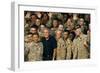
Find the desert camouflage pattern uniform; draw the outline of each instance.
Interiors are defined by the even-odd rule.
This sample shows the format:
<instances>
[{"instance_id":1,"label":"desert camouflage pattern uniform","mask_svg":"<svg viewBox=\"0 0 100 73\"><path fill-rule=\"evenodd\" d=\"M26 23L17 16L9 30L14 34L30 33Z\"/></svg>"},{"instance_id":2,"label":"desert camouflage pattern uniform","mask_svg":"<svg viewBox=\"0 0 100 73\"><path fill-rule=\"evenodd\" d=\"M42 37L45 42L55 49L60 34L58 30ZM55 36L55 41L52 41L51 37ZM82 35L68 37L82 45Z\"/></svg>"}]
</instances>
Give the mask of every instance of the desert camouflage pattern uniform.
<instances>
[{"instance_id":1,"label":"desert camouflage pattern uniform","mask_svg":"<svg viewBox=\"0 0 100 73\"><path fill-rule=\"evenodd\" d=\"M65 41L66 49L66 59L71 59L72 57L72 44L73 44L71 40L69 39L65 40L63 41Z\"/></svg>"},{"instance_id":2,"label":"desert camouflage pattern uniform","mask_svg":"<svg viewBox=\"0 0 100 73\"><path fill-rule=\"evenodd\" d=\"M28 43L25 43L24 46L24 60L27 61L28 61L28 56L30 49L32 45L32 42Z\"/></svg>"},{"instance_id":3,"label":"desert camouflage pattern uniform","mask_svg":"<svg viewBox=\"0 0 100 73\"><path fill-rule=\"evenodd\" d=\"M65 43L63 39L61 38L57 40L57 44L56 55L56 60L64 60L65 59L66 51Z\"/></svg>"},{"instance_id":4,"label":"desert camouflage pattern uniform","mask_svg":"<svg viewBox=\"0 0 100 73\"><path fill-rule=\"evenodd\" d=\"M73 59L87 59L89 55L88 48L85 47L84 44L87 40L87 36L83 34L81 34L80 37L76 37L73 42L73 49L72 47L73 53Z\"/></svg>"},{"instance_id":5,"label":"desert camouflage pattern uniform","mask_svg":"<svg viewBox=\"0 0 100 73\"><path fill-rule=\"evenodd\" d=\"M33 42L31 48L30 46L30 50L28 56L29 61L38 61L42 60L43 48L43 44L40 42L37 43Z\"/></svg>"}]
</instances>

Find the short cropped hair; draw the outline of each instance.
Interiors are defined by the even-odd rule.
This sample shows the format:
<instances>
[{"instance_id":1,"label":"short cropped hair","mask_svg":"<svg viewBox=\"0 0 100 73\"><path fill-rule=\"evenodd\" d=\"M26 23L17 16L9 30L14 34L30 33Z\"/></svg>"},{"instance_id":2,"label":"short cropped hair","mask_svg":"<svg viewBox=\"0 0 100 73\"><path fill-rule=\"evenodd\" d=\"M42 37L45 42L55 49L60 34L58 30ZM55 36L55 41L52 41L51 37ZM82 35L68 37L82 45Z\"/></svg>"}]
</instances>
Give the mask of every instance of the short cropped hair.
<instances>
[{"instance_id":1,"label":"short cropped hair","mask_svg":"<svg viewBox=\"0 0 100 73\"><path fill-rule=\"evenodd\" d=\"M68 32L69 35L70 33L70 31L65 29L64 32Z\"/></svg>"},{"instance_id":2,"label":"short cropped hair","mask_svg":"<svg viewBox=\"0 0 100 73\"><path fill-rule=\"evenodd\" d=\"M37 31L38 27L38 26L34 24L34 25L31 26L31 28L35 28Z\"/></svg>"},{"instance_id":3,"label":"short cropped hair","mask_svg":"<svg viewBox=\"0 0 100 73\"><path fill-rule=\"evenodd\" d=\"M39 37L39 34L38 33L34 33L32 34L33 36L36 35Z\"/></svg>"}]
</instances>

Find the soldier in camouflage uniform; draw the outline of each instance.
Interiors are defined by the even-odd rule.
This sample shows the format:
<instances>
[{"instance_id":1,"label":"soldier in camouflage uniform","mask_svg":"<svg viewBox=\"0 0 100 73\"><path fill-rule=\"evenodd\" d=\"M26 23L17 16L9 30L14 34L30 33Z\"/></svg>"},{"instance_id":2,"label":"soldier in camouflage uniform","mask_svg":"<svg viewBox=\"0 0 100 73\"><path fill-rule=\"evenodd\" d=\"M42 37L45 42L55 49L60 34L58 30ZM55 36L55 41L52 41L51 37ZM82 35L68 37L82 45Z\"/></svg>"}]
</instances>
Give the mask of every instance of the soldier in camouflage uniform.
<instances>
[{"instance_id":1,"label":"soldier in camouflage uniform","mask_svg":"<svg viewBox=\"0 0 100 73\"><path fill-rule=\"evenodd\" d=\"M69 38L69 33L71 33L67 30L65 30L63 34L63 38L65 43L66 49L66 59L71 59L72 55L72 42Z\"/></svg>"},{"instance_id":2,"label":"soldier in camouflage uniform","mask_svg":"<svg viewBox=\"0 0 100 73\"><path fill-rule=\"evenodd\" d=\"M83 34L87 34L88 27L84 21L84 19L82 18L80 18L78 24L79 22L79 24L81 28L81 30Z\"/></svg>"},{"instance_id":3,"label":"soldier in camouflage uniform","mask_svg":"<svg viewBox=\"0 0 100 73\"><path fill-rule=\"evenodd\" d=\"M64 60L65 58L66 50L65 43L62 37L62 31L58 30L57 29L56 34L57 45L56 54L56 60Z\"/></svg>"},{"instance_id":4,"label":"soldier in camouflage uniform","mask_svg":"<svg viewBox=\"0 0 100 73\"><path fill-rule=\"evenodd\" d=\"M29 50L32 45L32 33L28 33L25 37L24 42L25 40L24 47L24 61L28 61L28 58Z\"/></svg>"},{"instance_id":5,"label":"soldier in camouflage uniform","mask_svg":"<svg viewBox=\"0 0 100 73\"><path fill-rule=\"evenodd\" d=\"M56 19L53 19L52 21L52 25L51 32L52 30L51 35L54 36L55 36L55 32L58 28L59 24L57 17Z\"/></svg>"},{"instance_id":6,"label":"soldier in camouflage uniform","mask_svg":"<svg viewBox=\"0 0 100 73\"><path fill-rule=\"evenodd\" d=\"M39 35L36 33L34 33L33 36L33 42L31 47L30 48L28 56L29 61L38 61L42 60L43 48L43 44L37 40L39 40Z\"/></svg>"},{"instance_id":7,"label":"soldier in camouflage uniform","mask_svg":"<svg viewBox=\"0 0 100 73\"><path fill-rule=\"evenodd\" d=\"M87 36L85 35L81 32L81 28L80 27L75 30L76 36L73 42L73 49L72 47L73 51L73 59L88 59L89 54L88 49L87 40Z\"/></svg>"}]
</instances>

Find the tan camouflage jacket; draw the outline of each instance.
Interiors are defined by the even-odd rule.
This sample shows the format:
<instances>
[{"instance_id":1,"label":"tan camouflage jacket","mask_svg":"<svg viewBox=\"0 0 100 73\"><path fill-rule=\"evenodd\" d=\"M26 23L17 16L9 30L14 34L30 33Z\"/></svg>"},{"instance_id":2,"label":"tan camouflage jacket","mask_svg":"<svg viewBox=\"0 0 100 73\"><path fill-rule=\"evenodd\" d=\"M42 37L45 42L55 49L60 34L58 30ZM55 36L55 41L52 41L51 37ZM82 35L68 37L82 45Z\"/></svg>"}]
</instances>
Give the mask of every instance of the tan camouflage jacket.
<instances>
[{"instance_id":1,"label":"tan camouflage jacket","mask_svg":"<svg viewBox=\"0 0 100 73\"><path fill-rule=\"evenodd\" d=\"M65 43L63 39L61 38L57 40L57 49L56 52L57 52L56 56L57 54L56 59L59 60L64 60L65 59L66 51Z\"/></svg>"},{"instance_id":2,"label":"tan camouflage jacket","mask_svg":"<svg viewBox=\"0 0 100 73\"><path fill-rule=\"evenodd\" d=\"M72 47L73 53L73 59L87 59L89 55L88 50L87 46L86 48L85 45L85 44L87 40L87 36L83 34L81 34L81 36L74 39L73 44L73 49Z\"/></svg>"}]
</instances>

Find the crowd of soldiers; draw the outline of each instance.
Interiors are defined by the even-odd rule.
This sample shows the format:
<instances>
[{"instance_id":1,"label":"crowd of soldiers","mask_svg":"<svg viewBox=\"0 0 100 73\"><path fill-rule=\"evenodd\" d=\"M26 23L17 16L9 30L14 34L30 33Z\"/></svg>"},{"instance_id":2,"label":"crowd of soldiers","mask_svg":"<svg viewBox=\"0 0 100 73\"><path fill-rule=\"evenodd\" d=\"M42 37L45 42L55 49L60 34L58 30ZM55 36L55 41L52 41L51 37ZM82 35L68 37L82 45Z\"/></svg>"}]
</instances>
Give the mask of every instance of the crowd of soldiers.
<instances>
[{"instance_id":1,"label":"crowd of soldiers","mask_svg":"<svg viewBox=\"0 0 100 73\"><path fill-rule=\"evenodd\" d=\"M64 60L81 59L89 59L90 57L90 14L71 13L67 13L51 12L42 12L28 11L24 11L24 61L37 61L54 60Z\"/></svg>"}]
</instances>

